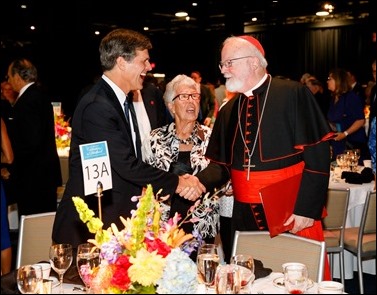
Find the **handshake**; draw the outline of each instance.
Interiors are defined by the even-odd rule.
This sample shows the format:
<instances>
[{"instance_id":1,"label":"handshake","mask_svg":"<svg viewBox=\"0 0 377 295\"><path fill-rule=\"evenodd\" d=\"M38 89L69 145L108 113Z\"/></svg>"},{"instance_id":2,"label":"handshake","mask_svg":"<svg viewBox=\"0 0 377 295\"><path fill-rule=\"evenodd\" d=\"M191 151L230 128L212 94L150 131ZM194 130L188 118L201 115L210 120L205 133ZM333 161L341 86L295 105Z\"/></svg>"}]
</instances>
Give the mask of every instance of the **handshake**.
<instances>
[{"instance_id":1,"label":"handshake","mask_svg":"<svg viewBox=\"0 0 377 295\"><path fill-rule=\"evenodd\" d=\"M189 174L185 174L181 176L179 176L179 182L176 191L177 195L178 194L182 197L191 201L194 201L198 199L202 194L206 192L206 190L205 186L201 183L197 177Z\"/></svg>"}]
</instances>

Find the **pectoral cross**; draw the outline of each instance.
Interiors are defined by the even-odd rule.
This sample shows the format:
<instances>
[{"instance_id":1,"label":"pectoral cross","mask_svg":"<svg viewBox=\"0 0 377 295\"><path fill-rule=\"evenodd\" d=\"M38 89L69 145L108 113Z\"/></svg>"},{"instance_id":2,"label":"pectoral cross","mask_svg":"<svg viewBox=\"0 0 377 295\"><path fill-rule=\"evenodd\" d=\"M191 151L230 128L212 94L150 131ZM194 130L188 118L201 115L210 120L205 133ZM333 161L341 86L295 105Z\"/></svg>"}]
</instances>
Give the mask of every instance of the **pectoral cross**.
<instances>
[{"instance_id":1,"label":"pectoral cross","mask_svg":"<svg viewBox=\"0 0 377 295\"><path fill-rule=\"evenodd\" d=\"M250 168L254 168L256 166L252 164L251 163L251 154L248 158L247 164L243 165L243 168L247 168L247 179L249 182L250 172Z\"/></svg>"}]
</instances>

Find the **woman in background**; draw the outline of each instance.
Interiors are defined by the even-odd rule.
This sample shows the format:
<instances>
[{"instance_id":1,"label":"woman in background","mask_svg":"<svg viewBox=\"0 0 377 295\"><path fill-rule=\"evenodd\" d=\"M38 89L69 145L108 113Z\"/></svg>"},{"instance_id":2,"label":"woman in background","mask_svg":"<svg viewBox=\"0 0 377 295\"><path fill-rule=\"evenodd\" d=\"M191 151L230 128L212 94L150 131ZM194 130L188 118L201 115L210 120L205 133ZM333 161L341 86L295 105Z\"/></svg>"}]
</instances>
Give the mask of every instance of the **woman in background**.
<instances>
[{"instance_id":1,"label":"woman in background","mask_svg":"<svg viewBox=\"0 0 377 295\"><path fill-rule=\"evenodd\" d=\"M336 69L331 71L330 71L327 83L329 91L331 92L332 97L327 115L327 118L333 131L337 132L337 136L331 141L333 152L333 161L338 154L344 153L346 149L360 149L361 155L359 161L361 164L364 159L370 159L366 133L364 128L365 118L362 101L352 89L349 83L348 74L344 69Z\"/></svg>"},{"instance_id":2,"label":"woman in background","mask_svg":"<svg viewBox=\"0 0 377 295\"><path fill-rule=\"evenodd\" d=\"M7 209L7 204L3 185L3 181L1 178L1 275L4 275L10 272L11 268L12 255L12 251L9 230L8 218ZM14 156L9 137L7 131L5 123L1 117L1 163L12 164Z\"/></svg>"}]
</instances>

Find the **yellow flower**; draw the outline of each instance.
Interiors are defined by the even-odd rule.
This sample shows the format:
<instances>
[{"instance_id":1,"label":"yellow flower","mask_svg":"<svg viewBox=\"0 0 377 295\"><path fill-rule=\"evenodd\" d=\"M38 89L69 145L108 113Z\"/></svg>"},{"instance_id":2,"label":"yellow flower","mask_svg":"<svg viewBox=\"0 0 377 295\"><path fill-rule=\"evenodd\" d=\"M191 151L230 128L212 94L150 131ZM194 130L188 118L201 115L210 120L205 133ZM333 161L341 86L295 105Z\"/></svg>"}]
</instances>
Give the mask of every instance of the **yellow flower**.
<instances>
[{"instance_id":1,"label":"yellow flower","mask_svg":"<svg viewBox=\"0 0 377 295\"><path fill-rule=\"evenodd\" d=\"M130 278L132 282L137 282L144 286L154 285L158 282L156 281L161 278L165 265L165 259L161 255L157 254L157 251L149 252L146 249L142 248L136 253L136 257L130 257L130 261L132 264L129 269L128 272Z\"/></svg>"}]
</instances>

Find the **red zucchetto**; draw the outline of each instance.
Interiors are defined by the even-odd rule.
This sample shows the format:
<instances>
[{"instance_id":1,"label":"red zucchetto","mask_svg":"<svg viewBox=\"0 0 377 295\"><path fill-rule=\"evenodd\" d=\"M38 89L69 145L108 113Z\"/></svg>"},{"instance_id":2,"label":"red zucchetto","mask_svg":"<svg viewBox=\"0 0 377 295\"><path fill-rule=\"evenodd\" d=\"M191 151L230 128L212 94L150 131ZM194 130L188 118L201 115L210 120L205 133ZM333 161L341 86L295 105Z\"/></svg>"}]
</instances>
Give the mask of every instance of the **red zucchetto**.
<instances>
[{"instance_id":1,"label":"red zucchetto","mask_svg":"<svg viewBox=\"0 0 377 295\"><path fill-rule=\"evenodd\" d=\"M238 37L243 39L249 42L253 45L260 51L263 56L265 56L265 53L263 48L259 41L255 38L251 36L245 35L241 36L238 36Z\"/></svg>"}]
</instances>

